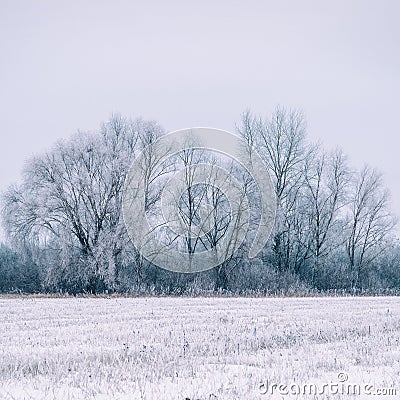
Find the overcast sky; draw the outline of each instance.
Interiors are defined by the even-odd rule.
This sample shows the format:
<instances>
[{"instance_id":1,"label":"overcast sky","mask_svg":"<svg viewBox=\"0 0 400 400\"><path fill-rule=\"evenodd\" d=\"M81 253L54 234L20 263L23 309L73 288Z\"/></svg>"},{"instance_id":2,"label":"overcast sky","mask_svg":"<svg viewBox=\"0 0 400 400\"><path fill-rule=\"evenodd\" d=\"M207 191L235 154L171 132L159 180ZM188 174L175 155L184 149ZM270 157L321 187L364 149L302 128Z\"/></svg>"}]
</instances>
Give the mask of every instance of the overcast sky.
<instances>
[{"instance_id":1,"label":"overcast sky","mask_svg":"<svg viewBox=\"0 0 400 400\"><path fill-rule=\"evenodd\" d=\"M392 193L393 209L400 215L399 119L400 111L400 1L277 1L28 1L0 0L0 191L18 179L25 160L33 154L50 148L57 139L69 136L77 130L94 130L114 112L156 120L168 130L197 126L210 126L232 131L243 110L249 108L256 112L269 114L277 104L302 109L307 116L309 137L323 142L328 149L341 145L356 168L366 162L381 170Z\"/></svg>"}]
</instances>

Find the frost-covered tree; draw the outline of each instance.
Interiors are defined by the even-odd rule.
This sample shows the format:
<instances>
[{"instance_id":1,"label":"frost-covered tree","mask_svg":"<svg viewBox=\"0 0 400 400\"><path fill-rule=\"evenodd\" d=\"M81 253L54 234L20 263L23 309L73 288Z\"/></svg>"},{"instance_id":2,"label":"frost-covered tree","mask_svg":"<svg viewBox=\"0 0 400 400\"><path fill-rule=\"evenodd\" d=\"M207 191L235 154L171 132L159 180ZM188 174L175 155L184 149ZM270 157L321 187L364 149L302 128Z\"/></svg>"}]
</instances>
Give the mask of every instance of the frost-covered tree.
<instances>
[{"instance_id":1,"label":"frost-covered tree","mask_svg":"<svg viewBox=\"0 0 400 400\"><path fill-rule=\"evenodd\" d=\"M320 268L325 266L320 262L334 251L336 247L340 246L345 240L337 235L343 224L343 220L341 212L347 203L347 190L350 174L345 157L342 151L337 150L328 154L324 153L315 153L313 158L308 158L304 174L304 188L302 192L305 197L303 214L307 220L308 242L304 243L307 250L306 258L310 259L311 265L311 281L314 286L316 278Z\"/></svg>"},{"instance_id":2,"label":"frost-covered tree","mask_svg":"<svg viewBox=\"0 0 400 400\"><path fill-rule=\"evenodd\" d=\"M352 286L356 288L362 288L364 283L363 281L366 270L388 247L390 243L389 239L395 225L396 221L389 207L388 200L388 192L383 183L382 175L371 167L365 166L359 173L355 174L353 182L350 200L348 228L348 234L346 248L351 270L353 275L352 282Z\"/></svg>"},{"instance_id":3,"label":"frost-covered tree","mask_svg":"<svg viewBox=\"0 0 400 400\"><path fill-rule=\"evenodd\" d=\"M142 149L149 137L156 137L162 134L162 130L156 123L140 120L131 121L116 115L103 125L99 133L77 133L71 140L58 142L52 150L29 161L25 167L23 183L19 186L13 186L5 193L4 220L6 230L11 237L21 240L27 240L42 248L46 248L53 254L52 262L47 261L47 269L57 269L57 274L47 270L47 277L60 276L59 271L65 271L60 275L69 277L76 280L78 276L83 288L92 292L108 288L112 289L118 280L118 274L124 254L129 248L129 240L125 232L121 211L121 196L126 173L135 154Z\"/></svg>"},{"instance_id":4,"label":"frost-covered tree","mask_svg":"<svg viewBox=\"0 0 400 400\"><path fill-rule=\"evenodd\" d=\"M272 245L269 250L269 257L279 271L290 270L298 270L304 258L302 252L303 248L298 246L298 241L303 233L303 220L299 220L299 203L301 199L299 195L304 183L304 169L306 161L310 158L313 147L307 147L304 115L299 111L278 107L270 118L264 119L248 111L243 114L241 123L238 128L239 132L249 145L254 147L269 167L271 176L274 183L277 202L277 211L275 227L271 240Z\"/></svg>"}]
</instances>

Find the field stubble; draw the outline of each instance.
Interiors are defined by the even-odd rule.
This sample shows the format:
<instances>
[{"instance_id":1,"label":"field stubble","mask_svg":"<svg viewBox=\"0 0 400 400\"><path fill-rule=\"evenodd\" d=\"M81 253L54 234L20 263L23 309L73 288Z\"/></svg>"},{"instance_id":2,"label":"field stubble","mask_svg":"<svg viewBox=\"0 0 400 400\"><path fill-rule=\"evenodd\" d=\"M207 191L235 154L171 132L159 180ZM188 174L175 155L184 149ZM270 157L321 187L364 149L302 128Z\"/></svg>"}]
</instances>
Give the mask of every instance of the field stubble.
<instances>
[{"instance_id":1,"label":"field stubble","mask_svg":"<svg viewBox=\"0 0 400 400\"><path fill-rule=\"evenodd\" d=\"M359 398L397 398L400 394L400 299L393 297L358 298L95 298L0 298L1 333L0 340L0 399L64 399L68 400L83 399L103 400L114 399L173 399L186 400L283 398L275 394L263 394L260 385L317 384L321 386L337 379L339 373L345 373L349 383L363 385L368 383L377 388L397 388L397 395L379 396L331 394L305 395L296 398L340 399Z\"/></svg>"}]
</instances>

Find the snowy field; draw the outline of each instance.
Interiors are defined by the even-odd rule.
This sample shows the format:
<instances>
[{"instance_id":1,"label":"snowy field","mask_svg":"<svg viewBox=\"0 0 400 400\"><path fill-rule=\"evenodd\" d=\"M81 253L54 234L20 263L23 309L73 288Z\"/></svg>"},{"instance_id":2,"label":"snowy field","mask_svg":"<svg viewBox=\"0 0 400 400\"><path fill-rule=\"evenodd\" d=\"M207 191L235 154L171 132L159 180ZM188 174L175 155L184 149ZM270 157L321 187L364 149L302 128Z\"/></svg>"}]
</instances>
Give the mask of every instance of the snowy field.
<instances>
[{"instance_id":1,"label":"snowy field","mask_svg":"<svg viewBox=\"0 0 400 400\"><path fill-rule=\"evenodd\" d=\"M293 298L279 299L197 298L51 298L0 298L0 399L64 399L68 400L81 399L158 399L202 400L219 399L350 399L400 398L400 298Z\"/></svg>"}]
</instances>

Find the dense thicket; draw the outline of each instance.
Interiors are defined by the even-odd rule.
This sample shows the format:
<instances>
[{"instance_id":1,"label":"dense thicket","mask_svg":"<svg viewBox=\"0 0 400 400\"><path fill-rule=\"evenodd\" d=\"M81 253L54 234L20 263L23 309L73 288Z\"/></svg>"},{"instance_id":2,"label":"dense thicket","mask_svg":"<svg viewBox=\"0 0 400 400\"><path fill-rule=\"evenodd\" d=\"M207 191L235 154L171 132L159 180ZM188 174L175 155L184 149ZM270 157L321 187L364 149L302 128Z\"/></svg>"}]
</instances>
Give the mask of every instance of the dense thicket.
<instances>
[{"instance_id":1,"label":"dense thicket","mask_svg":"<svg viewBox=\"0 0 400 400\"><path fill-rule=\"evenodd\" d=\"M22 184L10 187L2 196L2 219L8 243L0 247L0 291L91 293L112 292L179 294L224 291L235 293L298 293L312 290L379 291L400 289L400 246L394 235L395 219L391 212L381 174L367 165L359 171L351 169L344 153L339 150L328 152L308 141L303 114L279 108L269 118L264 119L249 112L244 113L237 126L238 134L261 155L269 168L276 194L277 212L274 230L262 253L251 261L247 256L248 237L236 253L221 265L206 272L187 275L163 270L145 260L129 240L122 217L122 189L128 169L136 155L164 134L163 129L153 121L131 120L115 115L96 133L78 133L69 140L57 143L51 150L30 160L24 168ZM195 224L200 217L197 210L205 204L213 209L213 225L199 247L215 246L224 235L231 220L227 198L211 185L191 185L187 175L188 189L180 204L185 223ZM234 166L223 160L210 160L208 152L185 151L160 167L156 154L146 154L144 168L147 186L146 211L156 216L165 177L177 170L192 171L198 163L223 161L232 174L240 175ZM248 195L257 207L257 190L246 182L250 177L242 175ZM194 239L182 238L181 246L189 252L196 252ZM257 212L252 213L252 222L257 223Z\"/></svg>"}]
</instances>

